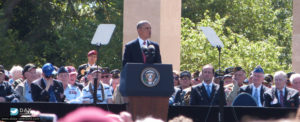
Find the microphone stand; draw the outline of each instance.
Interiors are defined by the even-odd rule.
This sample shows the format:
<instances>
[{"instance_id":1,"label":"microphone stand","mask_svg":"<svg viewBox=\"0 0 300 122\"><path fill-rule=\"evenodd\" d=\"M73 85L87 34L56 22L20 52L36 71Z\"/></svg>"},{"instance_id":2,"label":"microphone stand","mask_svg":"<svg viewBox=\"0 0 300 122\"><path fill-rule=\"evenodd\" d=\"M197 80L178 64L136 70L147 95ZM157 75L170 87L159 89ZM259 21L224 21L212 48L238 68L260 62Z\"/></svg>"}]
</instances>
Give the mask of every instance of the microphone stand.
<instances>
[{"instance_id":1,"label":"microphone stand","mask_svg":"<svg viewBox=\"0 0 300 122\"><path fill-rule=\"evenodd\" d=\"M96 60L97 70L96 68L97 71L96 78L94 78L94 85L93 85L94 87L93 94L94 92L93 96L93 100L94 98L93 103L95 105L96 105L98 100L97 95L97 87L99 86L97 86L99 71L98 70L99 68L97 64L98 59L100 58L98 58L100 54L99 54L97 55L97 61ZM97 47L97 53L99 53L99 49L100 49L101 45L101 43L95 47Z\"/></svg>"},{"instance_id":2,"label":"microphone stand","mask_svg":"<svg viewBox=\"0 0 300 122\"><path fill-rule=\"evenodd\" d=\"M225 103L224 98L225 95L224 90L224 83L223 78L220 79L219 94L219 117L218 115L219 119L218 121L220 122L224 122L224 101ZM220 67L221 57L221 47L219 46L217 46L219 54L219 71L222 71L220 70L221 68L220 69L221 65Z\"/></svg>"}]
</instances>

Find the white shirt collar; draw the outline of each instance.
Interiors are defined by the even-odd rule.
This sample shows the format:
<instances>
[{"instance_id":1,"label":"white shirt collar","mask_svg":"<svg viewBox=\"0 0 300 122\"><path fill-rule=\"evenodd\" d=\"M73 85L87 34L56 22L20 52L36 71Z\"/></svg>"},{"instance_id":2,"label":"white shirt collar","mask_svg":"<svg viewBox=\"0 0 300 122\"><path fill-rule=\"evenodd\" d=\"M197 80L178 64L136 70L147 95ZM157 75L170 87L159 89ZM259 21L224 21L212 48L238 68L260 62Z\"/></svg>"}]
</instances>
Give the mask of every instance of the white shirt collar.
<instances>
[{"instance_id":1,"label":"white shirt collar","mask_svg":"<svg viewBox=\"0 0 300 122\"><path fill-rule=\"evenodd\" d=\"M260 92L262 85L262 84L258 86L258 88L255 87L253 83L252 84L252 91L255 89L259 90L257 91Z\"/></svg>"},{"instance_id":2,"label":"white shirt collar","mask_svg":"<svg viewBox=\"0 0 300 122\"><path fill-rule=\"evenodd\" d=\"M203 82L205 85L205 87L210 86L211 89L212 87L213 82L210 82L208 85L207 83L203 81Z\"/></svg>"},{"instance_id":3,"label":"white shirt collar","mask_svg":"<svg viewBox=\"0 0 300 122\"><path fill-rule=\"evenodd\" d=\"M144 40L140 38L141 37L138 37L139 43L141 48L143 46ZM146 42L146 46L148 44L148 40L145 40Z\"/></svg>"}]
</instances>

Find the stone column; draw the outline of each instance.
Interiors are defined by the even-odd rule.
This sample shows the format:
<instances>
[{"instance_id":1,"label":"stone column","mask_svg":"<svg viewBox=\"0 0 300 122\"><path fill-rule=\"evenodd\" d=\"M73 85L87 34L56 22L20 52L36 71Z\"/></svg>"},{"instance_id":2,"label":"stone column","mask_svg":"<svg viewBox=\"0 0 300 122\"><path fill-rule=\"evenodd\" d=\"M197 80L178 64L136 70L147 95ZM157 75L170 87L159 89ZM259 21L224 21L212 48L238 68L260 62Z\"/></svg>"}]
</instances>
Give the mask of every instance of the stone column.
<instances>
[{"instance_id":1,"label":"stone column","mask_svg":"<svg viewBox=\"0 0 300 122\"><path fill-rule=\"evenodd\" d=\"M300 0L293 0L293 26L292 43L292 70L298 73L300 72L300 47L299 49L300 45Z\"/></svg>"},{"instance_id":2,"label":"stone column","mask_svg":"<svg viewBox=\"0 0 300 122\"><path fill-rule=\"evenodd\" d=\"M173 69L179 71L180 65L180 51L181 21L181 0L124 0L124 6L123 29L123 50L126 43L137 38L137 34L136 25L138 21L142 20L146 20L150 21L152 28L152 36L150 40L158 42L160 46L160 50L162 58L162 64L173 64Z\"/></svg>"}]
</instances>

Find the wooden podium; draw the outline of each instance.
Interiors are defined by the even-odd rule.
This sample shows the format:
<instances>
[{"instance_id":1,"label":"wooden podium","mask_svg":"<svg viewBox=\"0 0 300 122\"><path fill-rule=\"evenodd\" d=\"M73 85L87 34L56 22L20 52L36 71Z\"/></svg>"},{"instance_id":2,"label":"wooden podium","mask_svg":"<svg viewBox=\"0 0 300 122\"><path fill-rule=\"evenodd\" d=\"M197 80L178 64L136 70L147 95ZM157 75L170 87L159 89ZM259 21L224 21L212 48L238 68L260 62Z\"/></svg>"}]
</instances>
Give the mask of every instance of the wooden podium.
<instances>
[{"instance_id":1,"label":"wooden podium","mask_svg":"<svg viewBox=\"0 0 300 122\"><path fill-rule=\"evenodd\" d=\"M131 113L134 120L146 117L151 116L155 118L159 118L165 121L167 120L168 112L168 108L169 98L172 94L174 92L173 81L172 65L168 64L149 64L131 63L127 63L123 69L121 74L120 89L121 95L128 98L128 102L127 111Z\"/></svg>"}]
</instances>

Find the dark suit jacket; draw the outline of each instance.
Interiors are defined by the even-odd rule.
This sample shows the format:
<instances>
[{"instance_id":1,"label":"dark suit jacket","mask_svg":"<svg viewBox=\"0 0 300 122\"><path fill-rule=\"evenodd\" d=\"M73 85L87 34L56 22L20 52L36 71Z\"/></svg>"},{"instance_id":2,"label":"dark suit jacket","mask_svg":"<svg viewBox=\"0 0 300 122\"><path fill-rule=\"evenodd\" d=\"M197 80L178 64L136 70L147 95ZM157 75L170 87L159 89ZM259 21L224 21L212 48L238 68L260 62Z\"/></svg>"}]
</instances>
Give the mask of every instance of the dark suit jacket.
<instances>
[{"instance_id":1,"label":"dark suit jacket","mask_svg":"<svg viewBox=\"0 0 300 122\"><path fill-rule=\"evenodd\" d=\"M281 106L278 96L278 92L280 92L274 87L271 89L270 89L264 93L265 103L264 101L264 106L267 107L294 107L298 108L299 104L299 99L298 101L299 93L297 90L290 88L285 87L287 88L285 88L284 101L283 99L284 106Z\"/></svg>"},{"instance_id":2,"label":"dark suit jacket","mask_svg":"<svg viewBox=\"0 0 300 122\"><path fill-rule=\"evenodd\" d=\"M19 96L14 90L12 86L7 82L3 81L4 82L0 83L0 97L4 97L6 101L6 102L10 102L15 99L17 100L19 97Z\"/></svg>"},{"instance_id":3,"label":"dark suit jacket","mask_svg":"<svg viewBox=\"0 0 300 122\"><path fill-rule=\"evenodd\" d=\"M219 94L218 89L219 91L219 85L218 85L214 83L213 82L211 94L209 98L206 91L206 89L203 83L192 87L190 97L190 105L219 105ZM224 96L224 102L225 102L224 104L226 105L225 94Z\"/></svg>"},{"instance_id":4,"label":"dark suit jacket","mask_svg":"<svg viewBox=\"0 0 300 122\"><path fill-rule=\"evenodd\" d=\"M129 42L125 45L125 49L123 57L123 66L125 66L125 64L129 62L132 63L144 63L142 52L139 42L139 40L137 39ZM149 40L149 44L147 45L154 45L155 49L155 55L153 63L161 63L161 58L159 46L157 43Z\"/></svg>"},{"instance_id":5,"label":"dark suit jacket","mask_svg":"<svg viewBox=\"0 0 300 122\"><path fill-rule=\"evenodd\" d=\"M243 93L244 92L249 94L252 95L252 85L245 85L247 86L242 86L240 89L239 93ZM262 106L264 102L264 97L263 96L264 92L265 92L270 88L268 88L263 85L261 85L262 87L260 93L260 98L261 102L260 100L261 104Z\"/></svg>"},{"instance_id":6,"label":"dark suit jacket","mask_svg":"<svg viewBox=\"0 0 300 122\"><path fill-rule=\"evenodd\" d=\"M46 86L45 82L44 84L44 80L43 78L35 80L31 85L32 95L33 102L34 101L45 102L49 102L50 98L49 92L45 90ZM53 80L53 84L54 92L57 102L64 102L64 97L65 99L64 92L64 91L62 83L56 80Z\"/></svg>"},{"instance_id":7,"label":"dark suit jacket","mask_svg":"<svg viewBox=\"0 0 300 122\"><path fill-rule=\"evenodd\" d=\"M174 100L173 106L174 105L184 105L184 97L186 93L187 92L183 91L183 90L180 86L177 90L175 87Z\"/></svg>"}]
</instances>

